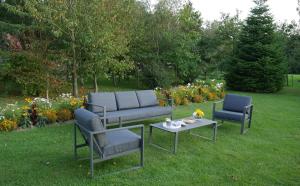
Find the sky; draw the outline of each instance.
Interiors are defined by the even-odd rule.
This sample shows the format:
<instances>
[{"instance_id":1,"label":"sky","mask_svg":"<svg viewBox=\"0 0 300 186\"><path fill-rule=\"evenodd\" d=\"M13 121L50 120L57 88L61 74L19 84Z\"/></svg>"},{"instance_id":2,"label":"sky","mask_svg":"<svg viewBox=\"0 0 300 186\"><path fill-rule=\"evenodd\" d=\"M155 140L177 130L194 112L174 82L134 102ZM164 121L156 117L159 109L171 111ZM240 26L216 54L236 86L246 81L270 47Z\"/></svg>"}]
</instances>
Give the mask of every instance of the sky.
<instances>
[{"instance_id":1,"label":"sky","mask_svg":"<svg viewBox=\"0 0 300 186\"><path fill-rule=\"evenodd\" d=\"M254 5L253 0L189 0L192 2L195 9L201 12L202 18L206 21L211 21L220 18L220 12L229 13L234 16L237 10L241 11L240 15L242 19L246 18L249 14L250 10ZM267 4L270 6L271 13L272 13L276 22L282 22L287 21L289 22L293 20L299 21L300 17L298 15L296 10L297 6L297 0L268 0ZM151 0L151 4L155 4L159 0Z\"/></svg>"}]
</instances>

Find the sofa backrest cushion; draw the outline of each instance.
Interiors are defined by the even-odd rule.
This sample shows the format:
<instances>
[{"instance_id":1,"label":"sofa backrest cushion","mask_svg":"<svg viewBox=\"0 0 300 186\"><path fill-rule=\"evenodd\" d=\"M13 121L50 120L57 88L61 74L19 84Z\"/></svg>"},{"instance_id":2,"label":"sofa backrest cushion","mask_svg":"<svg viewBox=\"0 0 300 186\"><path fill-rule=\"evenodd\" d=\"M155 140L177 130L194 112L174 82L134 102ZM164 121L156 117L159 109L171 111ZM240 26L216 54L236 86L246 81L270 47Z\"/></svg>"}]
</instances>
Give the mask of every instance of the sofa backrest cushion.
<instances>
[{"instance_id":1,"label":"sofa backrest cushion","mask_svg":"<svg viewBox=\"0 0 300 186\"><path fill-rule=\"evenodd\" d=\"M80 109L76 109L74 113L77 124L85 128L90 131L94 132L95 131L102 131L106 129L104 127L99 116L85 109L79 108ZM107 143L105 133L101 133L101 134L94 135L96 141L100 147L104 147ZM83 130L81 130L82 134L89 140L89 134Z\"/></svg>"},{"instance_id":2,"label":"sofa backrest cushion","mask_svg":"<svg viewBox=\"0 0 300 186\"><path fill-rule=\"evenodd\" d=\"M243 112L245 106L247 106L251 104L252 100L252 98L248 96L243 96L232 94L227 94L224 99L223 109L225 110L237 112Z\"/></svg>"},{"instance_id":3,"label":"sofa backrest cushion","mask_svg":"<svg viewBox=\"0 0 300 186\"><path fill-rule=\"evenodd\" d=\"M139 103L140 107L158 106L156 105L158 105L158 101L155 93L153 90L142 90L140 91L136 91L136 93Z\"/></svg>"},{"instance_id":4,"label":"sofa backrest cushion","mask_svg":"<svg viewBox=\"0 0 300 186\"><path fill-rule=\"evenodd\" d=\"M106 111L110 112L113 111L117 111L117 105L115 95L113 92L98 92L96 93L89 93L88 98L88 102L94 104L107 107L106 108ZM93 106L89 106L89 110L95 113L99 112L103 112L103 110L101 107Z\"/></svg>"},{"instance_id":5,"label":"sofa backrest cushion","mask_svg":"<svg viewBox=\"0 0 300 186\"><path fill-rule=\"evenodd\" d=\"M127 109L138 108L139 106L138 97L137 99L136 92L134 91L124 91L122 92L115 92L116 99L117 101L118 109L121 110Z\"/></svg>"}]
</instances>

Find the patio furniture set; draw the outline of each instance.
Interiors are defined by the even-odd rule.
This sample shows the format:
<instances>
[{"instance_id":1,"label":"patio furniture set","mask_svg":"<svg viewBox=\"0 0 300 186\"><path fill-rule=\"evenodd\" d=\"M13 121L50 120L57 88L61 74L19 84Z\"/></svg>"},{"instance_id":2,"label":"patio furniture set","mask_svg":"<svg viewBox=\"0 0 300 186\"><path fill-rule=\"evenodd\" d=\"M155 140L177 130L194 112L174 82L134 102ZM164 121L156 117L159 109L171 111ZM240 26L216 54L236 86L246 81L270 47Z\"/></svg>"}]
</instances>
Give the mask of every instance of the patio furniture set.
<instances>
[{"instance_id":1,"label":"patio furniture set","mask_svg":"<svg viewBox=\"0 0 300 186\"><path fill-rule=\"evenodd\" d=\"M89 150L90 173L93 178L94 172L94 164L100 162L137 152L141 155L139 165L125 170L133 170L144 166L144 125L136 125L124 127L122 125L126 123L134 122L164 116L169 116L172 120L173 103L171 99L167 99L168 106L159 106L157 98L153 90L143 90L141 91L107 92L99 93L90 93L88 96L88 105L87 109L80 108L75 111L74 138L74 155L76 160L78 156L77 149L88 146ZM188 131L193 135L216 141L217 128L218 126L214 119L236 121L241 124L241 133L245 133L245 123L247 120L249 129L251 124L253 105L251 103L251 97L229 94L225 96L223 107L220 111L216 109L216 102L213 106L213 115L212 120L206 119L196 120L192 123L188 124L183 124L178 128L170 128L165 126L163 122L156 123L149 126L149 144L164 150L176 153L179 133ZM171 150L165 148L157 144L153 143L153 129L160 130L170 133L174 135L174 139ZM208 138L192 133L190 130L211 125L213 133L212 139ZM78 144L77 135L77 130L79 130L84 140L84 144ZM139 129L139 135L131 131L131 129ZM117 125L117 128L109 128L107 127ZM176 120L174 121L182 122L182 120ZM192 120L191 117L186 119Z\"/></svg>"}]
</instances>

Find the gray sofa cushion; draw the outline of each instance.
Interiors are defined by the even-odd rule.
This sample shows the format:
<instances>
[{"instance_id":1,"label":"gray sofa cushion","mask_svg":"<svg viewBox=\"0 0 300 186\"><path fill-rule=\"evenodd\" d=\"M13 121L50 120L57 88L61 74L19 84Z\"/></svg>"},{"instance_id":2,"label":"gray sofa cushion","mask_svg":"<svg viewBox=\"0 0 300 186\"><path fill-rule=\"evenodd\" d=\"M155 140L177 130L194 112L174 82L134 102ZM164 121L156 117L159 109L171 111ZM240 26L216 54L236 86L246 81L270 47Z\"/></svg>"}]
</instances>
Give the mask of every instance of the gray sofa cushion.
<instances>
[{"instance_id":1,"label":"gray sofa cushion","mask_svg":"<svg viewBox=\"0 0 300 186\"><path fill-rule=\"evenodd\" d=\"M116 92L115 94L118 106L118 109L121 110L127 109L138 108L139 106L139 104L135 91L125 91L123 92Z\"/></svg>"},{"instance_id":2,"label":"gray sofa cushion","mask_svg":"<svg viewBox=\"0 0 300 186\"><path fill-rule=\"evenodd\" d=\"M114 93L104 92L99 92L95 93L90 93L88 96L88 102L91 103L102 106L106 106L106 111L116 111L117 109L117 105L115 95ZM103 110L102 108L94 106L90 106L89 109L91 111L95 113L102 112Z\"/></svg>"},{"instance_id":3,"label":"gray sofa cushion","mask_svg":"<svg viewBox=\"0 0 300 186\"><path fill-rule=\"evenodd\" d=\"M122 130L118 131L115 131L107 132L106 135L108 143L103 149L104 156L108 156L113 155L127 151L137 149L140 147L141 141L141 137L134 133L128 130Z\"/></svg>"},{"instance_id":4,"label":"gray sofa cushion","mask_svg":"<svg viewBox=\"0 0 300 186\"><path fill-rule=\"evenodd\" d=\"M95 114L85 109L79 108L80 109L76 109L74 113L75 117L75 119L79 125L80 125L90 131L102 131L105 129L99 117ZM107 144L105 133L100 134L94 135L97 143L101 148ZM88 140L89 138L89 134L86 132L82 130L81 130L83 134Z\"/></svg>"},{"instance_id":5,"label":"gray sofa cushion","mask_svg":"<svg viewBox=\"0 0 300 186\"><path fill-rule=\"evenodd\" d=\"M107 123L115 123L119 121L119 117L121 117L122 121L126 121L142 119L146 119L150 117L160 116L165 115L171 114L172 112L172 107L166 107L156 106L152 106L154 107L149 107L133 109L124 110L112 112L107 112Z\"/></svg>"},{"instance_id":6,"label":"gray sofa cushion","mask_svg":"<svg viewBox=\"0 0 300 186\"><path fill-rule=\"evenodd\" d=\"M227 94L224 99L223 110L225 110L237 112L243 112L245 106L246 106L250 105L252 100L251 97L246 96L242 96L233 94Z\"/></svg>"},{"instance_id":7,"label":"gray sofa cushion","mask_svg":"<svg viewBox=\"0 0 300 186\"><path fill-rule=\"evenodd\" d=\"M136 91L136 93L139 103L140 107L156 106L158 105L158 101L154 91L152 90L144 90L140 91Z\"/></svg>"},{"instance_id":8,"label":"gray sofa cushion","mask_svg":"<svg viewBox=\"0 0 300 186\"><path fill-rule=\"evenodd\" d=\"M243 113L237 112L228 111L224 110L220 110L222 111L215 111L214 113L214 117L218 119L230 120L237 121L242 121L243 119Z\"/></svg>"}]
</instances>

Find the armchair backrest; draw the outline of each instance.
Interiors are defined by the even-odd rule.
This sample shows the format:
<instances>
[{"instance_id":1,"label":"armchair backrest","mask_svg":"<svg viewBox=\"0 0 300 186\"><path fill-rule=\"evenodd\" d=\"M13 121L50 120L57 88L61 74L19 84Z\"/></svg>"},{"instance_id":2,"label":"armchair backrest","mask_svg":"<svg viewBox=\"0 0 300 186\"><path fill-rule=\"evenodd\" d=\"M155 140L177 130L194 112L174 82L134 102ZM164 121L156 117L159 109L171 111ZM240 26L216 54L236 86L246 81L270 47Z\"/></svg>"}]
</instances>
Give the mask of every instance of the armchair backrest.
<instances>
[{"instance_id":1,"label":"armchair backrest","mask_svg":"<svg viewBox=\"0 0 300 186\"><path fill-rule=\"evenodd\" d=\"M79 108L80 109L76 109L74 113L75 115L75 119L78 125L79 125L90 131L94 132L97 131L102 131L106 129L104 127L99 116L85 109ZM104 147L107 143L105 133L100 133L102 134L98 134L94 135L95 140L98 146L100 147ZM90 137L89 133L83 130L80 130L87 140L89 142Z\"/></svg>"},{"instance_id":2,"label":"armchair backrest","mask_svg":"<svg viewBox=\"0 0 300 186\"><path fill-rule=\"evenodd\" d=\"M245 106L247 106L251 104L252 100L252 98L248 96L244 96L232 94L227 94L224 99L223 110L225 110L237 112L243 112Z\"/></svg>"}]
</instances>

